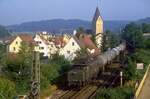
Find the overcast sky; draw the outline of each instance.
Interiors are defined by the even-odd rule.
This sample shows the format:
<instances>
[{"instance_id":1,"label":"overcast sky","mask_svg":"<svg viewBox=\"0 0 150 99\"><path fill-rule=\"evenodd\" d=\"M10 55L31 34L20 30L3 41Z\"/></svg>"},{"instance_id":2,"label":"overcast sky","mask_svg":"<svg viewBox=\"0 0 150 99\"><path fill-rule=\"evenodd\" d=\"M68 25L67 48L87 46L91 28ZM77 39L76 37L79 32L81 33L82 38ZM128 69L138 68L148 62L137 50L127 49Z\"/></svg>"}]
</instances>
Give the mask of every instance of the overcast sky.
<instances>
[{"instance_id":1,"label":"overcast sky","mask_svg":"<svg viewBox=\"0 0 150 99\"><path fill-rule=\"evenodd\" d=\"M23 22L32 21L45 20L61 18L68 19L78 19L91 20L95 11L97 4L97 0L0 0L0 24L4 25L17 24ZM99 0L98 6L99 6L101 14L102 15L104 20L136 20L141 18L150 17L150 0Z\"/></svg>"}]
</instances>

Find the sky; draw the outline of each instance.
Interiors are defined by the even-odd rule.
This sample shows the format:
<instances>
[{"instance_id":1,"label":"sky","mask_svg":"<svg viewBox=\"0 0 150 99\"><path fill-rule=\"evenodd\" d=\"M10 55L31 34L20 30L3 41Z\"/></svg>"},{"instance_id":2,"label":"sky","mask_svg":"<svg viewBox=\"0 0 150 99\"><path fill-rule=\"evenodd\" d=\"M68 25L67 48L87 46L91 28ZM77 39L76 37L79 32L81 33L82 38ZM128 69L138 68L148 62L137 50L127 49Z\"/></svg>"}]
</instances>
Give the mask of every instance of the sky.
<instances>
[{"instance_id":1,"label":"sky","mask_svg":"<svg viewBox=\"0 0 150 99\"><path fill-rule=\"evenodd\" d=\"M23 22L34 21L46 20L62 18L63 19L75 19L92 20L92 19L97 5L99 7L101 14L104 20L135 20L147 17L150 17L150 0L0 0L0 23L1 25L5 25L18 24Z\"/></svg>"}]
</instances>

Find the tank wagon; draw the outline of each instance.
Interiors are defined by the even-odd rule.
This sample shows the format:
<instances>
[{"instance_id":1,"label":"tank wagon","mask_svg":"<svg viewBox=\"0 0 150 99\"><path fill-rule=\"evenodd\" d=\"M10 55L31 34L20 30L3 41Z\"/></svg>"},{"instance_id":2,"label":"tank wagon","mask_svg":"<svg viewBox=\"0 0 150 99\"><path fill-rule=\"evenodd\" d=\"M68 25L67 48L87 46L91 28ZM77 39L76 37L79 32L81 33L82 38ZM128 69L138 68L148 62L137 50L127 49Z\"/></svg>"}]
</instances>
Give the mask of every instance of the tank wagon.
<instances>
[{"instance_id":1,"label":"tank wagon","mask_svg":"<svg viewBox=\"0 0 150 99\"><path fill-rule=\"evenodd\" d=\"M85 64L80 65L76 66L71 70L68 72L67 76L68 82L68 86L73 86L71 85L78 86L82 86L86 84L97 77L100 71L103 71L106 65L112 63L110 62L116 58L116 57L120 55L120 53L124 51L126 49L126 45L125 43L121 43L121 44L114 48L111 48L113 49L107 51L102 54L97 56L96 59L91 59L91 61Z\"/></svg>"}]
</instances>

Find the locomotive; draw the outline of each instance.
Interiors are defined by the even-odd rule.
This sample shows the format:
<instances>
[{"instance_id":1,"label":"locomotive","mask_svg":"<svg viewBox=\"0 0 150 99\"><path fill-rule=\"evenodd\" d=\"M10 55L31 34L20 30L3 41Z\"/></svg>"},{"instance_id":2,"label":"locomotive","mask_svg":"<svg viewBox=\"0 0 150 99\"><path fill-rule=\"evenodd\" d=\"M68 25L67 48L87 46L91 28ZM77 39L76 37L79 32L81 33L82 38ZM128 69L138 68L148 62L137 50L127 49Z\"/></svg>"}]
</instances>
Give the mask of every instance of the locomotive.
<instances>
[{"instance_id":1,"label":"locomotive","mask_svg":"<svg viewBox=\"0 0 150 99\"><path fill-rule=\"evenodd\" d=\"M105 52L100 55L99 55L95 58L93 58L88 62L87 63L74 66L74 68L68 72L67 77L68 82L68 86L73 86L71 85L78 86L82 86L86 84L97 77L100 72L103 71L106 65L111 63L111 61L112 61L124 51L125 51L126 47L126 43L122 43L116 47L109 50Z\"/></svg>"}]
</instances>

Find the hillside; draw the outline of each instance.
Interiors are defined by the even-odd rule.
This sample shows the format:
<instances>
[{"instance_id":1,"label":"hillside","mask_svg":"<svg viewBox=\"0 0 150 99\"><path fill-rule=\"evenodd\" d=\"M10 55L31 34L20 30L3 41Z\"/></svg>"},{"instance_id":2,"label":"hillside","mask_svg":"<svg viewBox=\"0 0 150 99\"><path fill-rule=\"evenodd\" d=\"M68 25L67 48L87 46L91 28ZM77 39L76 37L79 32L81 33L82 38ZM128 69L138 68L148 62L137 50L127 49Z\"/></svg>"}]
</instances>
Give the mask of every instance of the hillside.
<instances>
[{"instance_id":1,"label":"hillside","mask_svg":"<svg viewBox=\"0 0 150 99\"><path fill-rule=\"evenodd\" d=\"M146 17L148 18L141 19L137 21L138 24L145 23L150 24L150 17Z\"/></svg>"},{"instance_id":2,"label":"hillside","mask_svg":"<svg viewBox=\"0 0 150 99\"><path fill-rule=\"evenodd\" d=\"M17 25L8 26L7 28L12 30L16 32L25 32L23 31L28 32L42 31L46 31L58 33L63 31L66 30L71 30L75 29L80 26L84 27L85 28L90 28L90 22L81 20L68 20L58 19L54 19L52 20L39 21L35 22L28 22Z\"/></svg>"},{"instance_id":3,"label":"hillside","mask_svg":"<svg viewBox=\"0 0 150 99\"><path fill-rule=\"evenodd\" d=\"M0 25L0 39L4 38L8 36L10 36L10 34L8 30L3 26Z\"/></svg>"},{"instance_id":4,"label":"hillside","mask_svg":"<svg viewBox=\"0 0 150 99\"><path fill-rule=\"evenodd\" d=\"M91 22L89 21L74 19L76 20L67 20L59 19L55 19L53 20L38 21L36 22L28 22L17 25L15 25L7 26L7 28L13 31L18 32L28 32L43 31L47 31L51 32L58 33L65 31L77 29L78 27L82 27L86 29L91 29ZM114 31L118 31L120 28L130 22L128 21L105 21L104 24L105 22L104 26L106 30L107 29Z\"/></svg>"},{"instance_id":5,"label":"hillside","mask_svg":"<svg viewBox=\"0 0 150 99\"><path fill-rule=\"evenodd\" d=\"M16 25L13 25L7 26L8 29L13 31L16 32L31 32L42 31L46 31L56 33L61 33L65 31L71 31L78 28L78 27L82 27L86 29L91 29L91 22L89 21L81 20L77 19L71 20L58 19L55 19L51 20L38 21L32 22L27 22ZM132 21L117 21L113 20L115 21L104 21L104 29L106 30L110 30L114 32L117 32L127 24L131 22ZM150 18L147 18L143 19L135 21L137 23L150 23Z\"/></svg>"}]
</instances>

